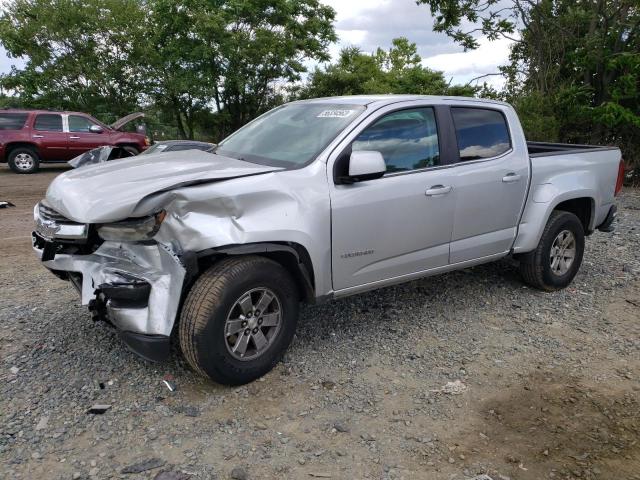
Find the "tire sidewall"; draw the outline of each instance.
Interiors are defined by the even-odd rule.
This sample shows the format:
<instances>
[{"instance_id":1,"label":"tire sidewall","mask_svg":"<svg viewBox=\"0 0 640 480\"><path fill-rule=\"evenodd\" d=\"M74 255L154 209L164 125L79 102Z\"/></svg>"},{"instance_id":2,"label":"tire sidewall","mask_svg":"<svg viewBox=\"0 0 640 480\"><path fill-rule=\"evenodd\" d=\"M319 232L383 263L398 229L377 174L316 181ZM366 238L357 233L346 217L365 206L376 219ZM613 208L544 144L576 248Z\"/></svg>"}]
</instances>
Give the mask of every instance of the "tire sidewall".
<instances>
[{"instance_id":1,"label":"tire sidewall","mask_svg":"<svg viewBox=\"0 0 640 480\"><path fill-rule=\"evenodd\" d=\"M132 154L132 156L136 156L139 155L140 151L135 147L127 145L120 148Z\"/></svg>"},{"instance_id":2,"label":"tire sidewall","mask_svg":"<svg viewBox=\"0 0 640 480\"><path fill-rule=\"evenodd\" d=\"M195 340L199 366L211 377L226 384L242 384L247 383L267 373L281 358L292 339L297 325L299 302L295 286L288 274L283 268L273 262L267 261L260 265L260 269L247 269L241 279L234 278L224 290L219 302L214 308L204 329L197 333ZM267 287L277 296L282 310L281 325L274 342L265 353L253 360L239 360L233 357L227 348L224 332L227 317L231 309L241 295L253 288Z\"/></svg>"},{"instance_id":3,"label":"tire sidewall","mask_svg":"<svg viewBox=\"0 0 640 480\"><path fill-rule=\"evenodd\" d=\"M37 153L33 149L27 148L14 148L9 155L8 162L10 169L14 172L20 174L29 174L37 172L39 168L39 159ZM30 154L34 161L33 167L28 170L24 170L19 168L15 165L15 157L21 153L25 153Z\"/></svg>"},{"instance_id":4,"label":"tire sidewall","mask_svg":"<svg viewBox=\"0 0 640 480\"><path fill-rule=\"evenodd\" d=\"M567 212L555 219L547 233L541 253L541 259L543 279L545 284L554 288L563 288L569 285L577 273L581 265L584 252L585 240L584 231L580 220L573 214ZM551 267L550 253L554 241L558 235L562 230L568 230L574 235L576 242L576 256L569 270L563 275L559 276L552 272Z\"/></svg>"}]
</instances>

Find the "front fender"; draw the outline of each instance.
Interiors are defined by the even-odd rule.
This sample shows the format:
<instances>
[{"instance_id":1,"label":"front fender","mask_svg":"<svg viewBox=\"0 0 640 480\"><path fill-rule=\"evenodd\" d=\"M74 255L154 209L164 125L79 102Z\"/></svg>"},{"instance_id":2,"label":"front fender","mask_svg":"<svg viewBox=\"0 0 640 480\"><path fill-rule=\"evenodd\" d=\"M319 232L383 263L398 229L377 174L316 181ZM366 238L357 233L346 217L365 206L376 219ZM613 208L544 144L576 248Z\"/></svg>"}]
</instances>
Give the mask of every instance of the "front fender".
<instances>
[{"instance_id":1,"label":"front fender","mask_svg":"<svg viewBox=\"0 0 640 480\"><path fill-rule=\"evenodd\" d=\"M171 246L175 251L197 253L231 245L236 246L254 244L296 244L302 246L311 259L316 295L325 295L330 289L330 204L323 163L317 162L303 169L270 173L257 176L239 178L218 183L183 188L167 192L148 202L164 208L168 214L155 238L160 242Z\"/></svg>"}]
</instances>

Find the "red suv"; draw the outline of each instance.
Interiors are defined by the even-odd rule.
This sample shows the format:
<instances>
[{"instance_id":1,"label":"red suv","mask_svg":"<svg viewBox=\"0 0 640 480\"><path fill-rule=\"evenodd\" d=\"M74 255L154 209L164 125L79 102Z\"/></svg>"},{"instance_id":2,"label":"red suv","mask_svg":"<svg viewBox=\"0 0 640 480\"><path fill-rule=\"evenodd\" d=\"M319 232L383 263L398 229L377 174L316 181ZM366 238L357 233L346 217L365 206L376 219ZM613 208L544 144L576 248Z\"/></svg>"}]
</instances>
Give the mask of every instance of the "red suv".
<instances>
[{"instance_id":1,"label":"red suv","mask_svg":"<svg viewBox=\"0 0 640 480\"><path fill-rule=\"evenodd\" d=\"M121 146L134 154L138 154L147 148L150 143L148 138L143 134L126 132L119 130L127 123L145 115L141 113L131 114L109 126L84 113L40 110L4 109L0 111L0 162L8 162L10 168L17 173L33 173L37 171L40 163L64 162L96 147L107 145Z\"/></svg>"}]
</instances>

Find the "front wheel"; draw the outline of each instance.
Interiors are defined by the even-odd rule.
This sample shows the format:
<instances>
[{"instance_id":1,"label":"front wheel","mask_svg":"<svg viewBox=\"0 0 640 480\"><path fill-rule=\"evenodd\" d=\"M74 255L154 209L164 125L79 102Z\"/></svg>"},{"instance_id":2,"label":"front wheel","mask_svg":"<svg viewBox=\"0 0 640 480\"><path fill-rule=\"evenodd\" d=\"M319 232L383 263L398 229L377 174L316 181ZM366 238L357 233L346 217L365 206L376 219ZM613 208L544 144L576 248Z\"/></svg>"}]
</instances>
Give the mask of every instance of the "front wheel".
<instances>
[{"instance_id":1,"label":"front wheel","mask_svg":"<svg viewBox=\"0 0 640 480\"><path fill-rule=\"evenodd\" d=\"M256 256L223 259L203 273L188 293L180 318L179 337L182 351L190 365L197 371L222 384L239 385L253 381L270 371L281 358L291 341L297 324L299 298L296 286L288 272L279 264L269 259Z\"/></svg>"},{"instance_id":2,"label":"front wheel","mask_svg":"<svg viewBox=\"0 0 640 480\"><path fill-rule=\"evenodd\" d=\"M126 146L122 146L121 148L132 156L136 156L139 155L140 152L136 147L128 145L124 145Z\"/></svg>"},{"instance_id":3,"label":"front wheel","mask_svg":"<svg viewBox=\"0 0 640 480\"><path fill-rule=\"evenodd\" d=\"M543 290L552 291L564 288L570 284L578 272L583 258L585 242L583 226L577 216L572 213L563 211L553 211L544 230L536 250L520 257L520 271L525 283Z\"/></svg>"}]
</instances>

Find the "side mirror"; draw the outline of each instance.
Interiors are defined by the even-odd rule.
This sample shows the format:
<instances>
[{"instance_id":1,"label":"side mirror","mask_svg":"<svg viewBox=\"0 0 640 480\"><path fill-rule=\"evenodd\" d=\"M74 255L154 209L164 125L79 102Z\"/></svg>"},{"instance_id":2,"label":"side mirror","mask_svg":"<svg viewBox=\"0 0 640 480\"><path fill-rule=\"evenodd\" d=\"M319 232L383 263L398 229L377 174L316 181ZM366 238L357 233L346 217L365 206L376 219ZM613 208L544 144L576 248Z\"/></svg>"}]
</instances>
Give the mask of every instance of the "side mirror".
<instances>
[{"instance_id":1,"label":"side mirror","mask_svg":"<svg viewBox=\"0 0 640 480\"><path fill-rule=\"evenodd\" d=\"M362 150L360 151L353 151L350 156L349 162L348 179L351 182L364 181L382 177L386 171L386 165L382 154L378 151L368 151Z\"/></svg>"},{"instance_id":2,"label":"side mirror","mask_svg":"<svg viewBox=\"0 0 640 480\"><path fill-rule=\"evenodd\" d=\"M97 125L91 125L89 128L89 132L94 133L103 133L103 129L101 126Z\"/></svg>"}]
</instances>

